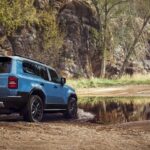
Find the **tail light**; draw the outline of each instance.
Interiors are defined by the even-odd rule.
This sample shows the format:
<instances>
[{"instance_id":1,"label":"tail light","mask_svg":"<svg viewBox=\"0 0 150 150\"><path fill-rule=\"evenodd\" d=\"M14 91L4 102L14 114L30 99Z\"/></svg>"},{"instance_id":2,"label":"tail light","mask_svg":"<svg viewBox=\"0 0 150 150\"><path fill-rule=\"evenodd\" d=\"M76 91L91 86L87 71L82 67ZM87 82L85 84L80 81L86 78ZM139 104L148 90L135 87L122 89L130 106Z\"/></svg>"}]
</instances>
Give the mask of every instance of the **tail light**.
<instances>
[{"instance_id":1,"label":"tail light","mask_svg":"<svg viewBox=\"0 0 150 150\"><path fill-rule=\"evenodd\" d=\"M8 79L8 88L11 89L17 89L18 87L18 78L14 77L15 76L10 76Z\"/></svg>"}]
</instances>

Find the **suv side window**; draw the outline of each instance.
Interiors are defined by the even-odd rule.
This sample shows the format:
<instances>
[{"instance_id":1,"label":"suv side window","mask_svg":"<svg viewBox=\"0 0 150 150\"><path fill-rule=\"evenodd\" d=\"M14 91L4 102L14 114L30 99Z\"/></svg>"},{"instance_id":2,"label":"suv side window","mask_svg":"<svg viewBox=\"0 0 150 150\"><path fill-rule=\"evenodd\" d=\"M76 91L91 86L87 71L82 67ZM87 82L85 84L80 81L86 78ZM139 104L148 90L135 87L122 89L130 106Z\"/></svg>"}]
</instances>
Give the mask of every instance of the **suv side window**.
<instances>
[{"instance_id":1,"label":"suv side window","mask_svg":"<svg viewBox=\"0 0 150 150\"><path fill-rule=\"evenodd\" d=\"M57 83L61 82L59 80L59 78L57 74L54 70L50 69L48 69L51 77L51 81Z\"/></svg>"},{"instance_id":2,"label":"suv side window","mask_svg":"<svg viewBox=\"0 0 150 150\"><path fill-rule=\"evenodd\" d=\"M37 75L37 73L35 69L34 64L27 62L23 62L23 69L24 73L32 74L33 75Z\"/></svg>"},{"instance_id":3,"label":"suv side window","mask_svg":"<svg viewBox=\"0 0 150 150\"><path fill-rule=\"evenodd\" d=\"M49 81L48 73L46 67L45 67L38 65L37 66L37 67L39 71L37 72L39 72L39 76L45 80Z\"/></svg>"},{"instance_id":4,"label":"suv side window","mask_svg":"<svg viewBox=\"0 0 150 150\"><path fill-rule=\"evenodd\" d=\"M38 76L42 78L43 79L48 81L49 80L47 71L46 67L36 64L28 62L24 61L26 62L23 62L23 71L26 73Z\"/></svg>"}]
</instances>

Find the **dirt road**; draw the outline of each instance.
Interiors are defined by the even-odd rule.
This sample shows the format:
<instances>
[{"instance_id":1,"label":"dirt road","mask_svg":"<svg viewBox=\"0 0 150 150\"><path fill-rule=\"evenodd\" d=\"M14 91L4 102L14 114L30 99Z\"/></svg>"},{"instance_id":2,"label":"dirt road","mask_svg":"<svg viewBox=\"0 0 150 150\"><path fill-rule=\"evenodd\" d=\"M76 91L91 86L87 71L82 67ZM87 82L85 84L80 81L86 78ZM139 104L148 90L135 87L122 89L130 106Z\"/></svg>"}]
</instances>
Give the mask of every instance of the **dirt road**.
<instances>
[{"instance_id":1,"label":"dirt road","mask_svg":"<svg viewBox=\"0 0 150 150\"><path fill-rule=\"evenodd\" d=\"M79 118L82 120L68 121L64 120L62 116L57 114L51 115L46 115L42 123L32 123L34 124L23 122L21 118L17 116L0 116L0 150L150 150L150 121L146 121L120 124L116 125L100 125L87 122L83 119L84 117ZM78 90L78 94L81 96L89 95L90 96L134 96L132 95L141 96L150 96L150 86L136 86L136 88L132 86L122 87L102 89L102 88L96 90L92 89L84 90L86 89Z\"/></svg>"},{"instance_id":2,"label":"dirt road","mask_svg":"<svg viewBox=\"0 0 150 150\"><path fill-rule=\"evenodd\" d=\"M131 123L116 125L106 125L108 126L93 124L91 123L75 121L71 122L63 120L62 116L58 115L59 116L51 115L47 117L43 123L37 123L33 124L24 122L19 119L15 118L10 120L11 117L1 118L0 125L0 150L5 150L3 149L12 150L70 150L150 150L150 121Z\"/></svg>"},{"instance_id":3,"label":"dirt road","mask_svg":"<svg viewBox=\"0 0 150 150\"><path fill-rule=\"evenodd\" d=\"M148 85L129 85L127 86L114 87L100 88L90 88L77 89L77 92L78 96L102 96L107 97L105 96L109 97L124 96L150 96L150 86Z\"/></svg>"}]
</instances>

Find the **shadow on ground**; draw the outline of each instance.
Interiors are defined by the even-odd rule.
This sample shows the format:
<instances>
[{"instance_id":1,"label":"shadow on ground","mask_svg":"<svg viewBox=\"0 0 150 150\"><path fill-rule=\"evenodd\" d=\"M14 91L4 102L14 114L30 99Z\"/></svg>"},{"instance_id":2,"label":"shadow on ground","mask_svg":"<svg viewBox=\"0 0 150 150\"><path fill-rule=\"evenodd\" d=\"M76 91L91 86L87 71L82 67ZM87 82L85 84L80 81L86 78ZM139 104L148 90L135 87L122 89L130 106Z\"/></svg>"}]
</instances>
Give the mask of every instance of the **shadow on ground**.
<instances>
[{"instance_id":1,"label":"shadow on ground","mask_svg":"<svg viewBox=\"0 0 150 150\"><path fill-rule=\"evenodd\" d=\"M54 114L44 114L43 121L41 122L50 122L63 121L67 121L63 116L63 115L59 113L54 113L56 114L52 113ZM21 116L18 114L14 114L12 115L0 115L0 121L3 122L3 121L6 122L13 122L24 121L22 116Z\"/></svg>"}]
</instances>

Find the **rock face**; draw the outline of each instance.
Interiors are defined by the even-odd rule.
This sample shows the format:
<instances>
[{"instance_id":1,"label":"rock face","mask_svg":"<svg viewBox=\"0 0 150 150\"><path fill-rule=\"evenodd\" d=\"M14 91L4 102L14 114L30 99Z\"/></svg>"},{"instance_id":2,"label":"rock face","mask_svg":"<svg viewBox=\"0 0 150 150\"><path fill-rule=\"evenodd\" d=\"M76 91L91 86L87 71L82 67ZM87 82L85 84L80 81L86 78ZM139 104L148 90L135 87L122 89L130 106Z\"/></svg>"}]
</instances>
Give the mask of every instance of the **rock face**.
<instances>
[{"instance_id":1,"label":"rock face","mask_svg":"<svg viewBox=\"0 0 150 150\"><path fill-rule=\"evenodd\" d=\"M64 31L65 35L65 41L63 46L61 49L61 56L62 57L58 58L57 65L62 74L66 76L74 77L80 76L89 77L93 75L93 71L94 69L98 72L95 68L98 64L98 57L95 63L96 58L95 57L96 53L96 49L92 42L91 32L92 28L98 28L97 21L95 15L90 7L85 3L76 1L66 0L59 0L55 1L51 0L45 0L43 1L39 0L35 0L34 4L37 9L46 9L46 5L52 5L57 10L58 14L58 20L60 28ZM53 65L52 56L41 47L42 40L40 37L41 32L33 26L31 27L23 27L17 30L16 33L9 37L5 37L5 33L3 33L3 29L0 30L0 34L4 41L0 47L1 53L5 54L5 50L9 50L15 54L24 56L38 60L50 65ZM93 60L94 57L94 62Z\"/></svg>"},{"instance_id":2,"label":"rock face","mask_svg":"<svg viewBox=\"0 0 150 150\"><path fill-rule=\"evenodd\" d=\"M99 28L97 19L95 14L92 10L89 4L82 1L76 0L35 0L34 5L37 10L42 10L46 9L49 5L53 7L56 11L58 16L58 21L60 29L64 32L64 43L61 49L60 48L60 53L59 57L54 58L54 54L48 51L44 51L42 46L41 46L43 42L41 36L42 33L36 26L28 27L25 26L18 29L14 34L9 37L5 35L4 29L0 26L0 55L8 55L15 54L28 57L29 58L33 58L37 60L57 68L57 69L62 75L70 77L84 77L99 76L100 72L100 64L99 66L100 59L100 55L97 50L95 42L93 42L93 37L92 33L93 29L97 29ZM119 47L114 50L113 58L114 56L114 62L110 61L107 65L107 77L115 76L119 73L121 66L123 62L124 55L124 51ZM149 72L150 70L149 54L145 54L146 56L146 60L138 61L130 60L126 72L131 75L135 72L141 72L139 73Z\"/></svg>"},{"instance_id":3,"label":"rock face","mask_svg":"<svg viewBox=\"0 0 150 150\"><path fill-rule=\"evenodd\" d=\"M5 34L4 30L2 26L0 26L0 55L9 55L10 54L11 56L12 52L12 46L8 38Z\"/></svg>"},{"instance_id":4,"label":"rock face","mask_svg":"<svg viewBox=\"0 0 150 150\"><path fill-rule=\"evenodd\" d=\"M92 28L98 28L98 24L96 18L94 14L87 4L86 4L82 2L73 1L71 2L70 2L65 5L60 9L58 18L60 27L66 32L65 39L65 41L62 49L63 53L63 56L62 54L64 60L66 65L62 66L65 70L65 74L72 73L76 76L81 76L88 77L92 76L92 74L97 64L95 60L99 58L94 57L97 55L96 48L92 43L92 36L91 34ZM95 59L93 62L93 58Z\"/></svg>"}]
</instances>

